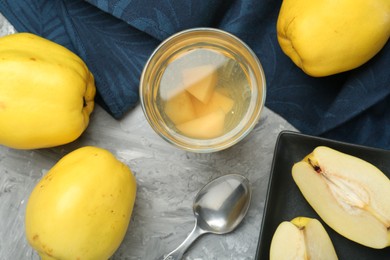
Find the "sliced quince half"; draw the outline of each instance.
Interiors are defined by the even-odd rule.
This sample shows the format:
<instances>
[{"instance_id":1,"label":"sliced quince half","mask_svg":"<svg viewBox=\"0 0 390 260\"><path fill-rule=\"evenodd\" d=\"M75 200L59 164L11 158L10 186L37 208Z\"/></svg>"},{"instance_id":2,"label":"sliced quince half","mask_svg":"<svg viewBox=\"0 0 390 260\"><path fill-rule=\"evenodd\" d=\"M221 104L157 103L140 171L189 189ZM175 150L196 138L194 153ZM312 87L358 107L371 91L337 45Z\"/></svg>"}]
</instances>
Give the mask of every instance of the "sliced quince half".
<instances>
[{"instance_id":1,"label":"sliced quince half","mask_svg":"<svg viewBox=\"0 0 390 260\"><path fill-rule=\"evenodd\" d=\"M353 241L368 247L380 249L390 245L390 180L384 173L375 166L368 162L361 159L338 151L328 147L320 146L302 160L294 165L292 169L292 175L295 182L305 198L326 224L343 236Z\"/></svg>"},{"instance_id":2,"label":"sliced quince half","mask_svg":"<svg viewBox=\"0 0 390 260\"><path fill-rule=\"evenodd\" d=\"M327 232L321 223L321 222L314 218L302 217L297 217L290 221L284 221L279 224L272 238L270 250L270 260L285 260L289 259L302 260L312 259L321 260L331 260L338 259L337 255L332 242Z\"/></svg>"}]
</instances>

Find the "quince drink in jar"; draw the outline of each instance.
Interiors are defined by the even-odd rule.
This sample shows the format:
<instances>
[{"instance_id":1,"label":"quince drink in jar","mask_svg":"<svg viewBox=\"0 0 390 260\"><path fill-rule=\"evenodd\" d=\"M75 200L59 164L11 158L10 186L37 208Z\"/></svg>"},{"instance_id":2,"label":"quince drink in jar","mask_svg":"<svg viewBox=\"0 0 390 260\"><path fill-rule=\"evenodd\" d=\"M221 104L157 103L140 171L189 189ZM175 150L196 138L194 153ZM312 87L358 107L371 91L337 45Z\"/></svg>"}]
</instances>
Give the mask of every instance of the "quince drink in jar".
<instances>
[{"instance_id":1,"label":"quince drink in jar","mask_svg":"<svg viewBox=\"0 0 390 260\"><path fill-rule=\"evenodd\" d=\"M158 106L167 125L173 129L178 133L191 138L204 139L216 138L232 130L241 120L249 106L251 98L251 87L241 64L236 60L215 50L214 49L198 49L185 51L180 58L174 60L168 63L160 82L159 95L156 101Z\"/></svg>"},{"instance_id":2,"label":"quince drink in jar","mask_svg":"<svg viewBox=\"0 0 390 260\"><path fill-rule=\"evenodd\" d=\"M256 124L265 101L265 81L261 66L253 53L248 47L235 37L225 32L213 29L193 29L179 34L168 40L160 46L149 61L141 79L141 101L145 113L154 130L169 142L187 150L199 152L207 152L220 150L229 147L244 137ZM148 99L153 106L149 108ZM153 86L148 91L147 86ZM146 81L148 76L150 81Z\"/></svg>"}]
</instances>

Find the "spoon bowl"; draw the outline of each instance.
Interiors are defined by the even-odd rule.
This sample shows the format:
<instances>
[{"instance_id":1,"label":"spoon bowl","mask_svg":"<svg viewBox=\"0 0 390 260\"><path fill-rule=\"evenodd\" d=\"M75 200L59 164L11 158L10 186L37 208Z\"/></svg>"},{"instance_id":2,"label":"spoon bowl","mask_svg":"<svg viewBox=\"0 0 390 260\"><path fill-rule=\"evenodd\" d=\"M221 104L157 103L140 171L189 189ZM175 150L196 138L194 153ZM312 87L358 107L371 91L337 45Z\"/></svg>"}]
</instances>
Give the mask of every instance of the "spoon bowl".
<instances>
[{"instance_id":1,"label":"spoon bowl","mask_svg":"<svg viewBox=\"0 0 390 260\"><path fill-rule=\"evenodd\" d=\"M195 218L195 227L185 240L177 248L167 255L165 256L164 260L172 260L181 259L184 253L195 240L200 236L206 233L223 234L233 231L241 222L245 216L249 208L251 197L251 190L249 180L243 176L236 174L231 174L222 176L208 183L199 191L194 200L193 206L193 210Z\"/></svg>"}]
</instances>

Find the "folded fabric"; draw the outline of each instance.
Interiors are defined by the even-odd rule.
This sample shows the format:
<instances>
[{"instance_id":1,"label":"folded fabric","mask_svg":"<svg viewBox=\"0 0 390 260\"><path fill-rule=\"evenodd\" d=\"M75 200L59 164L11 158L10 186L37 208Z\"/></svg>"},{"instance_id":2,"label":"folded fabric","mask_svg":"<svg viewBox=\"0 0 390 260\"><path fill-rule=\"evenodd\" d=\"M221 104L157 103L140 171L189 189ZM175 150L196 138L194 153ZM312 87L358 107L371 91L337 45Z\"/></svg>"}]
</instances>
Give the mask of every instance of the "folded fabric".
<instances>
[{"instance_id":1,"label":"folded fabric","mask_svg":"<svg viewBox=\"0 0 390 260\"><path fill-rule=\"evenodd\" d=\"M0 11L18 31L28 31L42 36L65 46L83 58L95 76L98 93L97 101L115 118L120 119L138 103L138 84L143 67L150 55L160 42L172 34L185 29L197 27L208 27L219 28L238 36L252 48L259 58L264 68L267 82L267 95L266 106L283 117L298 129L304 133L360 144L390 149L390 43L388 42L378 55L362 66L354 70L329 77L316 78L308 76L292 63L290 59L282 53L276 38L276 22L282 0L275 1L265 0L241 0L233 1L211 0L74 0L1 0Z\"/></svg>"}]
</instances>

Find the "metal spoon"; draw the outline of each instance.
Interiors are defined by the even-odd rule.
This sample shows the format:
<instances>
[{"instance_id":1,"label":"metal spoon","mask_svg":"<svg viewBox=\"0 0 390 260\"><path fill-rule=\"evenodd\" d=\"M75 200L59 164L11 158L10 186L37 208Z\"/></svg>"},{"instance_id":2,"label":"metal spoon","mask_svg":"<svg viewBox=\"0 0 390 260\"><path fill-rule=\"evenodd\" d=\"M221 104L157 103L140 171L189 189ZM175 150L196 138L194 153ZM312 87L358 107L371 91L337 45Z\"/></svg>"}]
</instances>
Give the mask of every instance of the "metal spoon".
<instances>
[{"instance_id":1,"label":"metal spoon","mask_svg":"<svg viewBox=\"0 0 390 260\"><path fill-rule=\"evenodd\" d=\"M195 217L195 227L183 242L177 248L167 255L165 256L164 260L179 260L192 243L200 236L206 233L223 234L233 231L241 222L248 210L251 198L251 192L249 180L240 175L234 174L230 174L215 179L206 185L199 191L194 200L193 206L193 210Z\"/></svg>"}]
</instances>

